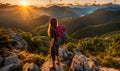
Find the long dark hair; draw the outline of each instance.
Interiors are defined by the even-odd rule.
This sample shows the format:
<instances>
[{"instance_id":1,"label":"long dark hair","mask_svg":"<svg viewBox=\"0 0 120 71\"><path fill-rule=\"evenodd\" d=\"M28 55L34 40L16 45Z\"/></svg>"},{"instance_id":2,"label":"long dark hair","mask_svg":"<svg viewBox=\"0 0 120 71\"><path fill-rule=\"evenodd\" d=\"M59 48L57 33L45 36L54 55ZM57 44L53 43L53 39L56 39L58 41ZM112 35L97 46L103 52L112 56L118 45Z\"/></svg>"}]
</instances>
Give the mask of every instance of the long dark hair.
<instances>
[{"instance_id":1,"label":"long dark hair","mask_svg":"<svg viewBox=\"0 0 120 71\"><path fill-rule=\"evenodd\" d=\"M49 21L48 34L49 38L50 37L50 33L52 32L50 32L52 28L55 28L55 30L58 24L58 23L56 18L51 18Z\"/></svg>"}]
</instances>

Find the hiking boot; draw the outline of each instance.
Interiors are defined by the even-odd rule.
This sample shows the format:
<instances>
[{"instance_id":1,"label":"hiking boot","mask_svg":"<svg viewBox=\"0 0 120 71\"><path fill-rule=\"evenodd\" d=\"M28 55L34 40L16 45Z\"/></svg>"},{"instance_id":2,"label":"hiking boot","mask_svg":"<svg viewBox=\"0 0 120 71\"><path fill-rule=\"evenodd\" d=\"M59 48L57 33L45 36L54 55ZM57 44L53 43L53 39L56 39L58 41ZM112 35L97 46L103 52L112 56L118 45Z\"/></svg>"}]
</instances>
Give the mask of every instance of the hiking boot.
<instances>
[{"instance_id":1,"label":"hiking boot","mask_svg":"<svg viewBox=\"0 0 120 71\"><path fill-rule=\"evenodd\" d=\"M50 70L51 71L56 71L56 68L55 67L51 67Z\"/></svg>"}]
</instances>

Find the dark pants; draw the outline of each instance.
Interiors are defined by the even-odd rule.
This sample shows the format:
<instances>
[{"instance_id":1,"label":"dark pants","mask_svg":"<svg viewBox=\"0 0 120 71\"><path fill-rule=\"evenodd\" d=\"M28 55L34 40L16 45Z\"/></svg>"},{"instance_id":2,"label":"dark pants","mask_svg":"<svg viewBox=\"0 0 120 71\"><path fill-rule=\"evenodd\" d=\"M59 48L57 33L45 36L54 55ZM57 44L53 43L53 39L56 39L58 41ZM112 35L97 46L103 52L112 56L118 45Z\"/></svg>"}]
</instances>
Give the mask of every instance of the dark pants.
<instances>
[{"instance_id":1,"label":"dark pants","mask_svg":"<svg viewBox=\"0 0 120 71\"><path fill-rule=\"evenodd\" d=\"M51 50L51 52L52 60L55 61L55 56L59 56L58 49L60 48L54 45Z\"/></svg>"}]
</instances>

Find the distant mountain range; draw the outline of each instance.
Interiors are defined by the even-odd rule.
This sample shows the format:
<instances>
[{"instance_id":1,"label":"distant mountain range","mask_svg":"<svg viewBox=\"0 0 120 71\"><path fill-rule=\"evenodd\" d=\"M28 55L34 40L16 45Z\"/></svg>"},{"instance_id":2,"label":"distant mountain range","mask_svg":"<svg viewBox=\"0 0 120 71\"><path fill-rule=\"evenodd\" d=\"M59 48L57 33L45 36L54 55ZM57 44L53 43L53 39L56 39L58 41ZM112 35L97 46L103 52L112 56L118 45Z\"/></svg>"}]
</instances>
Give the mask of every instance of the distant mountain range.
<instances>
[{"instance_id":1,"label":"distant mountain range","mask_svg":"<svg viewBox=\"0 0 120 71\"><path fill-rule=\"evenodd\" d=\"M42 34L46 35L47 25L48 22L50 17L54 17L58 18L59 22L65 24L65 25L67 29L68 34L69 34L73 37L77 38L81 38L88 37L97 36L110 32L120 30L120 25L119 27L120 21L120 5L112 5L106 4L108 5L96 6L91 6L73 7L67 7L61 6L63 7L58 6L44 7L39 8L35 7L28 8L26 9L22 9L18 7L3 8L0 8L0 26L5 27L15 28L34 33L34 32L38 35L42 35Z\"/></svg>"},{"instance_id":2,"label":"distant mountain range","mask_svg":"<svg viewBox=\"0 0 120 71\"><path fill-rule=\"evenodd\" d=\"M50 6L52 7L44 8L39 8L39 10L41 10L43 12L48 14L49 16L53 16L59 18L64 18L71 17L75 18L80 17L84 15L86 15L92 12L98 8L97 6L91 6L77 7L66 7L54 6Z\"/></svg>"},{"instance_id":3,"label":"distant mountain range","mask_svg":"<svg viewBox=\"0 0 120 71\"><path fill-rule=\"evenodd\" d=\"M120 6L109 6L107 7L101 8L97 10L90 14L83 17L68 21L67 19L67 21L63 21L63 23L65 23L67 27L69 33L72 34L73 37L80 38L88 37L93 36L97 36L103 34L104 34L111 31L120 30L120 20L119 22L120 18Z\"/></svg>"},{"instance_id":4,"label":"distant mountain range","mask_svg":"<svg viewBox=\"0 0 120 71\"><path fill-rule=\"evenodd\" d=\"M63 22L64 23L68 26L66 27L69 27L76 29L80 29L90 25L104 24L105 23L114 21L119 20L120 14L120 9L119 11L117 7L115 8L114 8L110 7L112 8L108 7L106 8L101 8L95 11L94 12L83 17L78 18L71 20L67 21L69 20L66 21L65 19ZM73 29L70 30L69 28L68 29L72 32ZM117 11L113 11L113 9L115 10Z\"/></svg>"},{"instance_id":5,"label":"distant mountain range","mask_svg":"<svg viewBox=\"0 0 120 71\"><path fill-rule=\"evenodd\" d=\"M67 7L53 6L46 8L48 7L43 7L39 8L35 7L23 8L21 8L17 6L12 6L10 7L0 7L0 26L9 27L15 28L19 28L26 31L31 31L31 29L32 29L43 24L46 24L48 21L50 17L55 17L61 19L70 17L77 18L81 16L85 15L92 12L89 11L93 10L91 11L96 10L92 7L77 8L75 7L76 8ZM29 28L26 28L27 27Z\"/></svg>"}]
</instances>

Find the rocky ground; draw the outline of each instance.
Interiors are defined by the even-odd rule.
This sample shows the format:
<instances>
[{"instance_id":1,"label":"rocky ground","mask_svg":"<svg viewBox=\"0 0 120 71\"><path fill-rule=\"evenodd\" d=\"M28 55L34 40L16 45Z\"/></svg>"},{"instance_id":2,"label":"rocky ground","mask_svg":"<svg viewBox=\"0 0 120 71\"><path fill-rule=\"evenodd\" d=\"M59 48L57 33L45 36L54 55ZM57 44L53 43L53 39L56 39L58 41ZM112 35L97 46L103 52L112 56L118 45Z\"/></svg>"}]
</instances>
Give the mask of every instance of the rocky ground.
<instances>
[{"instance_id":1,"label":"rocky ground","mask_svg":"<svg viewBox=\"0 0 120 71\"><path fill-rule=\"evenodd\" d=\"M120 70L117 70L112 68L100 67L100 65L92 58L88 58L84 55L77 49L74 49L74 53L73 53L69 51L65 48L61 48L59 52L60 56L60 60L61 62L59 66L56 63L56 71L120 71ZM52 59L50 59L47 61L40 67L33 63L27 63L23 64L22 60L20 60L18 55L16 54L20 51L18 50L15 50L11 51L6 51L1 53L0 56L0 71L51 71L51 69L50 69L52 66Z\"/></svg>"},{"instance_id":2,"label":"rocky ground","mask_svg":"<svg viewBox=\"0 0 120 71\"><path fill-rule=\"evenodd\" d=\"M56 65L56 71L120 71L120 70L115 70L117 69L111 68L101 67L97 61L93 58L88 58L79 51L79 49L75 49L74 48L73 53L69 51L65 48L61 48L59 51L61 62L60 66ZM52 67L52 60L51 59L49 60L42 65L41 70L42 71L53 71L49 69Z\"/></svg>"},{"instance_id":3,"label":"rocky ground","mask_svg":"<svg viewBox=\"0 0 120 71\"><path fill-rule=\"evenodd\" d=\"M36 64L32 63L25 63L23 66L22 60L20 60L16 52L12 51L14 52L11 52L7 51L0 54L0 63L1 61L0 65L1 67L0 66L0 71L39 71L39 68ZM16 51L17 51L17 50L16 49ZM18 52L19 52L19 51L18 50Z\"/></svg>"},{"instance_id":4,"label":"rocky ground","mask_svg":"<svg viewBox=\"0 0 120 71\"><path fill-rule=\"evenodd\" d=\"M65 48L61 48L59 54L60 52L60 58L61 62L60 66L56 65L56 67L57 71L100 71L99 66L100 65L97 65L95 61L93 59L89 58L88 58L81 53L80 53L79 49L74 49L74 53L73 53L69 51ZM52 67L51 63L53 62L50 60L46 62L45 62L41 68L42 71L50 71L50 67Z\"/></svg>"}]
</instances>

